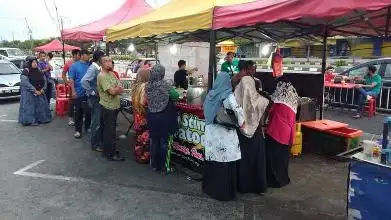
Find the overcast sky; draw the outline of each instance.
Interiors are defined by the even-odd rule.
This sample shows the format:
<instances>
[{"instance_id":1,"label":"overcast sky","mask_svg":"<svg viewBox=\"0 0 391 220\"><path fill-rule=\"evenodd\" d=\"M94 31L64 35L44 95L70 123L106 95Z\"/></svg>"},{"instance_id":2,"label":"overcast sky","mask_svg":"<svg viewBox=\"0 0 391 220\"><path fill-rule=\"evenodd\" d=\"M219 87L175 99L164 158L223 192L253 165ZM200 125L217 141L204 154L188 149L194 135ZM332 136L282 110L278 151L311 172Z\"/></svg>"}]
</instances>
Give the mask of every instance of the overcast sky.
<instances>
[{"instance_id":1,"label":"overcast sky","mask_svg":"<svg viewBox=\"0 0 391 220\"><path fill-rule=\"evenodd\" d=\"M53 1L57 4L59 15L64 17L64 28L74 27L94 21L118 9L126 0L111 0L107 1L95 0L0 0L0 40L24 40L28 38L28 32L26 26L26 22L24 18L27 18L27 22L32 30L34 39L53 37L59 36L59 32L56 26L56 15ZM144 0L156 8L170 0ZM48 10L46 9L45 2L47 6ZM104 4L98 4L102 2Z\"/></svg>"}]
</instances>

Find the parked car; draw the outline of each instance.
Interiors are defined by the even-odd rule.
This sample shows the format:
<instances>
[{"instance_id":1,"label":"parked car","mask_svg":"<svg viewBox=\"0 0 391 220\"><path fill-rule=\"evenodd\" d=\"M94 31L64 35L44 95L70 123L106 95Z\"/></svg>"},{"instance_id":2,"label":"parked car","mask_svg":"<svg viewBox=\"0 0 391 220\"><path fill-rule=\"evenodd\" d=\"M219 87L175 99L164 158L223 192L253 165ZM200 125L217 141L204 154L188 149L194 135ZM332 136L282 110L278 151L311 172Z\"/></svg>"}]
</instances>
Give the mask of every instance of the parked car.
<instances>
[{"instance_id":1,"label":"parked car","mask_svg":"<svg viewBox=\"0 0 391 220\"><path fill-rule=\"evenodd\" d=\"M7 99L16 98L20 97L20 78L21 70L17 67L11 62L6 60L0 60L0 99Z\"/></svg>"},{"instance_id":2,"label":"parked car","mask_svg":"<svg viewBox=\"0 0 391 220\"><path fill-rule=\"evenodd\" d=\"M383 59L379 59L373 60L357 65L342 72L341 75L343 75L351 77L355 77L359 76L363 77L367 72L368 66L373 65L377 68L377 73L381 76L385 83L387 81L391 82L391 58L381 58Z\"/></svg>"},{"instance_id":3,"label":"parked car","mask_svg":"<svg viewBox=\"0 0 391 220\"><path fill-rule=\"evenodd\" d=\"M6 60L11 62L15 65L20 69L23 69L23 66L25 62L25 59L23 58L13 58L7 57L5 56L0 54L0 60Z\"/></svg>"},{"instance_id":4,"label":"parked car","mask_svg":"<svg viewBox=\"0 0 391 220\"><path fill-rule=\"evenodd\" d=\"M26 57L26 56L23 52L23 51L18 48L0 48L0 55L2 55L9 58L16 58L25 59Z\"/></svg>"}]
</instances>

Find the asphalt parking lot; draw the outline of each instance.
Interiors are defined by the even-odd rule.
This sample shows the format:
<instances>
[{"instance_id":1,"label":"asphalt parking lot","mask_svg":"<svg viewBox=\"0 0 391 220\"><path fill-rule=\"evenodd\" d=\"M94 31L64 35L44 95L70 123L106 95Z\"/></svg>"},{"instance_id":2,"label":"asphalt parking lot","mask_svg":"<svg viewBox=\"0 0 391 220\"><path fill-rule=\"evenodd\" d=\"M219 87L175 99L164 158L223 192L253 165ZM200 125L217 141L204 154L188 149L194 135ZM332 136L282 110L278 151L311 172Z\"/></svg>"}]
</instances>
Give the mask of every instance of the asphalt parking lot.
<instances>
[{"instance_id":1,"label":"asphalt parking lot","mask_svg":"<svg viewBox=\"0 0 391 220\"><path fill-rule=\"evenodd\" d=\"M201 182L187 178L193 174L184 168L180 168L178 173L170 176L162 176L149 170L148 166L137 164L131 157L132 136L119 140L118 144L122 153L128 158L124 163L109 162L103 159L99 153L91 151L88 142L88 135L81 140L73 139L73 128L69 127L65 118L55 118L52 123L35 127L23 127L16 123L19 105L18 101L0 101L0 220L33 219L39 220L53 219L209 219L346 219L346 190L347 164L319 157L308 155L293 160L290 169L292 183L283 189L271 190L264 196L248 194L238 196L237 200L230 202L220 202L209 198L201 192ZM126 121L119 117L119 132L126 131Z\"/></svg>"}]
</instances>

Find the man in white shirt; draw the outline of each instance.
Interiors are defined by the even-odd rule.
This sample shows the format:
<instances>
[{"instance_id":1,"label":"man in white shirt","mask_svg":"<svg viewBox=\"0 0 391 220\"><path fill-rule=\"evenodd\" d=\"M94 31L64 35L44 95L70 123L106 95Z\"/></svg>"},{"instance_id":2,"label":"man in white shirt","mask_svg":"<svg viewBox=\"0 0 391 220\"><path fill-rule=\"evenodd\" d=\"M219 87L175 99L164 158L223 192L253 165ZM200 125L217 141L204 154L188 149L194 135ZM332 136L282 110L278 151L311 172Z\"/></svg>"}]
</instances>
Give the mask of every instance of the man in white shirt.
<instances>
[{"instance_id":1,"label":"man in white shirt","mask_svg":"<svg viewBox=\"0 0 391 220\"><path fill-rule=\"evenodd\" d=\"M56 69L57 65L56 61L53 58L53 53L49 52L48 55L48 62L51 67L51 78L55 80L54 81L57 85L58 78Z\"/></svg>"}]
</instances>

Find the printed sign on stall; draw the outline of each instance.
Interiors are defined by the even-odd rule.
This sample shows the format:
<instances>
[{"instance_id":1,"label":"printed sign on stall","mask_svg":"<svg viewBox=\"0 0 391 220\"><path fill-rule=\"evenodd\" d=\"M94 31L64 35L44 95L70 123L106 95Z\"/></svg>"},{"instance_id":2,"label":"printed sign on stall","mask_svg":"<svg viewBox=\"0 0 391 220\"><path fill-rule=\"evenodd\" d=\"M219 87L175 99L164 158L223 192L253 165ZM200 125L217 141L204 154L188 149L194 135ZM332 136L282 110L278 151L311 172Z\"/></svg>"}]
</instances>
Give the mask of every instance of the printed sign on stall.
<instances>
[{"instance_id":1,"label":"printed sign on stall","mask_svg":"<svg viewBox=\"0 0 391 220\"><path fill-rule=\"evenodd\" d=\"M179 129L177 133L174 138L172 149L173 159L182 164L187 166L192 169L196 171L202 169L203 165L204 157L205 135L205 121L196 115L180 111L178 113L178 119Z\"/></svg>"}]
</instances>

